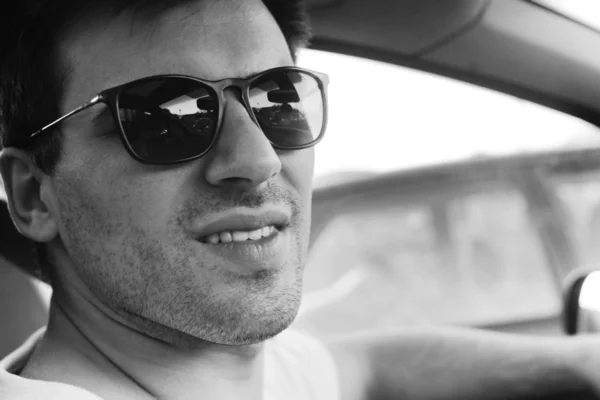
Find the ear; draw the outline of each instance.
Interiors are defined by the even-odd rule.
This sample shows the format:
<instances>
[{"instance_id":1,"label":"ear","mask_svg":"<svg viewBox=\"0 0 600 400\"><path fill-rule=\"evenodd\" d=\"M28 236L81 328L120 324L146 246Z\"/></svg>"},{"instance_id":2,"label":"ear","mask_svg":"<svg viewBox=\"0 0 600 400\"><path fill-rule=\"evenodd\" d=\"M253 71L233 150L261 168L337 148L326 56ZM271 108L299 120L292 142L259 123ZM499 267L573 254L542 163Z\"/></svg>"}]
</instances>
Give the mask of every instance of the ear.
<instances>
[{"instance_id":1,"label":"ear","mask_svg":"<svg viewBox=\"0 0 600 400\"><path fill-rule=\"evenodd\" d=\"M36 166L28 153L20 149L12 148L5 148L0 153L0 173L3 179L10 213L17 230L22 234L37 242L49 242L57 236L58 232L52 200L54 198L51 178Z\"/></svg>"}]
</instances>

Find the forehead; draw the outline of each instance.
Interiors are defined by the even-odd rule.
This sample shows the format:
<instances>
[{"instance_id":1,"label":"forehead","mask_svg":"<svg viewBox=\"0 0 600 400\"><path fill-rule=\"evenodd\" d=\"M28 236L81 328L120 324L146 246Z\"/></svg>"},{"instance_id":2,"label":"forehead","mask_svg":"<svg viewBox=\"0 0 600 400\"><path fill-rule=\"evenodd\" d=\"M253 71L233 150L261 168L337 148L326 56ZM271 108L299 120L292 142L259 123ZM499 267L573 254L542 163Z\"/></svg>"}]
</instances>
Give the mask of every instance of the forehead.
<instances>
[{"instance_id":1,"label":"forehead","mask_svg":"<svg viewBox=\"0 0 600 400\"><path fill-rule=\"evenodd\" d=\"M261 0L220 0L216 1L192 1L187 4L167 9L151 19L127 12L117 16L100 16L75 26L66 34L58 55L69 65L63 104L65 111L87 101L94 95L104 89L122 84L135 79L158 74L184 74L212 80L233 77L242 77L273 67L293 64L284 36Z\"/></svg>"}]
</instances>

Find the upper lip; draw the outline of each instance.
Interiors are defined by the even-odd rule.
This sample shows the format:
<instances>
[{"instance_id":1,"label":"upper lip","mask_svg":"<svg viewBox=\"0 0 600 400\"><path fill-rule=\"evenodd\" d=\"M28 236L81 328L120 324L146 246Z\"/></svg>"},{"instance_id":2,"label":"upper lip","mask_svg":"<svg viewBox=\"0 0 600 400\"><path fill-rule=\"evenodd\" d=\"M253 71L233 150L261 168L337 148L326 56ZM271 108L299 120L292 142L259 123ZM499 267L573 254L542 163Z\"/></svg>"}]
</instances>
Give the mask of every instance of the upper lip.
<instances>
[{"instance_id":1,"label":"upper lip","mask_svg":"<svg viewBox=\"0 0 600 400\"><path fill-rule=\"evenodd\" d=\"M210 221L203 223L199 229L192 229L194 236L198 239L204 238L212 234L228 231L253 231L268 226L274 226L278 229L289 225L289 218L288 214L281 210L275 209L271 209L258 211L250 209L236 209L212 218Z\"/></svg>"}]
</instances>

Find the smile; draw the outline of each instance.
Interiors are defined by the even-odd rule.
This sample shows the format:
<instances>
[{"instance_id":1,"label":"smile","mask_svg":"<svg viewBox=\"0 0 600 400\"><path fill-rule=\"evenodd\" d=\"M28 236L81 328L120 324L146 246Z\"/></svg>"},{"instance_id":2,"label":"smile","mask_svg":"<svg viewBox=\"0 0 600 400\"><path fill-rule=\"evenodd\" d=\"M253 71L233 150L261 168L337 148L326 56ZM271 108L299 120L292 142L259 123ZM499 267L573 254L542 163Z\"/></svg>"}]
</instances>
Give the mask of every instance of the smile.
<instances>
[{"instance_id":1,"label":"smile","mask_svg":"<svg viewBox=\"0 0 600 400\"><path fill-rule=\"evenodd\" d=\"M211 244L229 243L236 242L258 241L264 238L268 238L276 234L278 231L277 226L272 225L271 225L256 229L247 231L238 230L230 231L224 231L211 234L200 239L201 242Z\"/></svg>"},{"instance_id":2,"label":"smile","mask_svg":"<svg viewBox=\"0 0 600 400\"><path fill-rule=\"evenodd\" d=\"M285 259L289 255L290 245L290 238L289 231L285 226L269 224L260 227L228 229L221 230L202 236L197 239L199 253L205 258L207 254L211 254L226 262L219 264L227 268L231 268L238 273L245 273L273 269L278 269L285 265Z\"/></svg>"}]
</instances>

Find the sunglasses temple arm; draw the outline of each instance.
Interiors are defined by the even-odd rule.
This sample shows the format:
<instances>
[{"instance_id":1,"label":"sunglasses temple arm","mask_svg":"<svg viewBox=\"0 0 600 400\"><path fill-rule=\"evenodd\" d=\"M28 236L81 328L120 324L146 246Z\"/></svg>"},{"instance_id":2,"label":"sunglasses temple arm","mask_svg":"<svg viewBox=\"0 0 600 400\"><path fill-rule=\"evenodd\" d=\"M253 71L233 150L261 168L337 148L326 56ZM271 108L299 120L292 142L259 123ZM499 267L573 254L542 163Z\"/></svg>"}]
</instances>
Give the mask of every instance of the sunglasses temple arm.
<instances>
[{"instance_id":1,"label":"sunglasses temple arm","mask_svg":"<svg viewBox=\"0 0 600 400\"><path fill-rule=\"evenodd\" d=\"M32 134L28 139L32 139L39 134L55 126L61 122L74 115L88 108L97 104L102 101L101 96L97 96L93 98L93 99L71 111L58 119L47 125L43 127L39 130Z\"/></svg>"}]
</instances>

